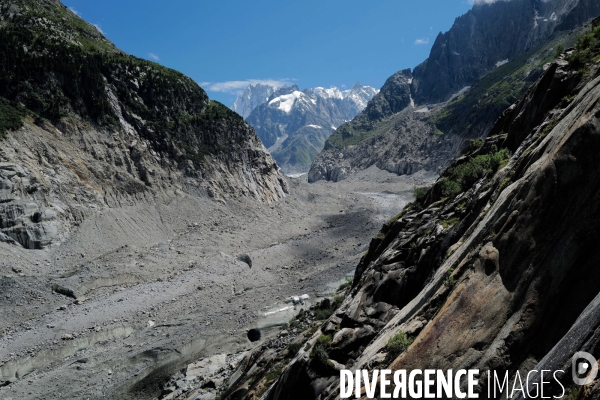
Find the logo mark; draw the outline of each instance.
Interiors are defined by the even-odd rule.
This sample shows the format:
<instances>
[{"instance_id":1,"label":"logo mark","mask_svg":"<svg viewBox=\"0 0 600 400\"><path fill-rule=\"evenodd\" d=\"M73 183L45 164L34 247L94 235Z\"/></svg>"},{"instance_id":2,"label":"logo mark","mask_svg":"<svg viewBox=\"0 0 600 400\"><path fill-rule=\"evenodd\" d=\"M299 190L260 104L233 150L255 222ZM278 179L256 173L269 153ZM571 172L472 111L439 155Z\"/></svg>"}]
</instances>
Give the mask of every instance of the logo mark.
<instances>
[{"instance_id":1,"label":"logo mark","mask_svg":"<svg viewBox=\"0 0 600 400\"><path fill-rule=\"evenodd\" d=\"M593 355L583 351L575 353L572 359L572 377L575 384L582 386L586 385L590 383L595 379L598 374L598 365L596 360ZM583 376L588 372L587 377Z\"/></svg>"}]
</instances>

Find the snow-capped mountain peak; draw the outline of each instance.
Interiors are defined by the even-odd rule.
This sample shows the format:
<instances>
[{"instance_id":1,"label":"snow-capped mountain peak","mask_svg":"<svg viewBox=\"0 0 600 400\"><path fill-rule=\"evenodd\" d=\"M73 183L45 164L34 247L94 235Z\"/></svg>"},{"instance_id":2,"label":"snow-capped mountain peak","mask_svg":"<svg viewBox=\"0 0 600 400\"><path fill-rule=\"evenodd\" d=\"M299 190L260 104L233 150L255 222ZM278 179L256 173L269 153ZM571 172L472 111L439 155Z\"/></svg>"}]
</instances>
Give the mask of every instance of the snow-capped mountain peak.
<instances>
[{"instance_id":1,"label":"snow-capped mountain peak","mask_svg":"<svg viewBox=\"0 0 600 400\"><path fill-rule=\"evenodd\" d=\"M353 118L365 108L369 100L380 91L372 87L362 86L357 83L350 89L343 91L336 87L327 88L319 87L311 88L300 91L297 86L283 87L273 91L266 101L256 107L245 120L254 127L258 135L285 172L299 172L307 170L314 158L322 149L325 141L334 130L343 123Z\"/></svg>"},{"instance_id":2,"label":"snow-capped mountain peak","mask_svg":"<svg viewBox=\"0 0 600 400\"><path fill-rule=\"evenodd\" d=\"M272 86L258 83L249 85L238 97L231 108L234 111L241 115L244 119L248 117L253 110L259 105L267 101L270 96L275 92L276 88Z\"/></svg>"},{"instance_id":3,"label":"snow-capped mountain peak","mask_svg":"<svg viewBox=\"0 0 600 400\"><path fill-rule=\"evenodd\" d=\"M294 91L290 94L282 95L271 100L268 103L269 106L273 106L282 111L286 113L290 113L296 101L296 100L300 99L304 100L303 97L308 97L302 92L298 91Z\"/></svg>"},{"instance_id":4,"label":"snow-capped mountain peak","mask_svg":"<svg viewBox=\"0 0 600 400\"><path fill-rule=\"evenodd\" d=\"M341 91L336 87L334 87L327 89L321 87L317 87L313 89L308 89L307 91L314 94L315 96L327 99L343 99L344 97Z\"/></svg>"}]
</instances>

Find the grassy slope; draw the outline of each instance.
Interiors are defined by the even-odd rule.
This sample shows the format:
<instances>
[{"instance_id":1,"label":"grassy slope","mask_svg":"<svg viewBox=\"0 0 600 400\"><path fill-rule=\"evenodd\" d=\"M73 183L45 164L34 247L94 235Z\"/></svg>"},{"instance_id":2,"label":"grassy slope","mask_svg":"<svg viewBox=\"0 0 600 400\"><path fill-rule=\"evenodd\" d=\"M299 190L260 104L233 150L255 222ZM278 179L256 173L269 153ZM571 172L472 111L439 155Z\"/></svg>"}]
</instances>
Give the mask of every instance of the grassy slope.
<instances>
[{"instance_id":1,"label":"grassy slope","mask_svg":"<svg viewBox=\"0 0 600 400\"><path fill-rule=\"evenodd\" d=\"M355 145L381 135L388 129L388 123L393 117L392 115L381 120L373 122L367 128L362 124L355 124L353 120L342 125L327 139L325 146L325 150L332 147L337 148L341 148Z\"/></svg>"}]
</instances>

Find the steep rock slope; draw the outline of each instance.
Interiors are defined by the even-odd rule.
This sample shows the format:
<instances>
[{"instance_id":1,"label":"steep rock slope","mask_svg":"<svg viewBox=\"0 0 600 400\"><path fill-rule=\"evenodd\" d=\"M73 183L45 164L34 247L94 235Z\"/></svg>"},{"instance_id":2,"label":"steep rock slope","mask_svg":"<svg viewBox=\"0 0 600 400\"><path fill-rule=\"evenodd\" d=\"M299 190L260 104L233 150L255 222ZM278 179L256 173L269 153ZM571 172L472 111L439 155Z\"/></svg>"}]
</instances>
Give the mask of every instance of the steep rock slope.
<instances>
[{"instance_id":1,"label":"steep rock slope","mask_svg":"<svg viewBox=\"0 0 600 400\"><path fill-rule=\"evenodd\" d=\"M210 101L203 90L189 78L177 72L125 54L118 50L93 27L53 0L35 1L0 1L0 136L2 140L0 159L0 240L18 243L29 248L40 248L64 240L70 229L92 211L134 202L168 200L177 192L223 199L229 196L248 196L264 202L276 201L284 196L286 184L275 163L251 128L238 115L219 103Z\"/></svg>"},{"instance_id":2,"label":"steep rock slope","mask_svg":"<svg viewBox=\"0 0 600 400\"><path fill-rule=\"evenodd\" d=\"M452 160L462 146L462 139L455 135L446 135L436 134L435 127L429 121L431 114L439 111L440 106L428 110L407 108L386 119L384 124L379 125L371 132L373 136L362 140L360 145L350 145L339 147L332 147L331 140L327 142L325 150L321 153L311 167L308 178L310 183L323 179L337 182L344 179L357 171L362 170L374 165L381 169L401 175L410 175L422 169L439 172ZM345 132L345 127L339 129L336 133L336 140L339 131Z\"/></svg>"},{"instance_id":3,"label":"steep rock slope","mask_svg":"<svg viewBox=\"0 0 600 400\"><path fill-rule=\"evenodd\" d=\"M440 33L435 41L428 59L414 69L415 102L421 103L435 103L448 100L452 94L473 83L480 77L494 69L497 65L514 59L545 42L557 30L573 29L600 14L600 3L576 0L554 0L550 1L528 0L512 0L491 3L475 2L473 9L457 19L450 30L444 34ZM561 26L564 20L566 25Z\"/></svg>"},{"instance_id":4,"label":"steep rock slope","mask_svg":"<svg viewBox=\"0 0 600 400\"><path fill-rule=\"evenodd\" d=\"M326 139L341 124L352 119L367 106L368 101L379 91L371 87L363 86L357 83L349 90L341 91L336 88L325 89L318 87L300 91L296 85L286 88L281 88L273 93L266 102L257 107L246 120L249 124L255 128L258 135L269 150L277 162L285 172L305 172L318 153L322 150Z\"/></svg>"},{"instance_id":5,"label":"steep rock slope","mask_svg":"<svg viewBox=\"0 0 600 400\"><path fill-rule=\"evenodd\" d=\"M552 59L558 46L569 47L576 36L571 30L578 29L592 18L600 14L600 3L580 0L555 0L546 2L535 0L510 0L491 3L477 2L468 13L456 19L452 28L444 34L439 34L432 48L429 58L412 71L401 71L394 75L405 74L413 104L423 111L437 110L429 114L432 125L431 132L449 134L445 140L454 144L454 157L469 139L485 136L502 110L521 96L529 85L541 75L543 65ZM323 152L315 159L308 177L312 181L346 176L365 165L394 165L409 162L413 165L408 171L423 167L433 170L442 163L445 167L451 158L434 157L439 150L436 146L424 147L416 151L398 150L398 140L407 143L415 136L410 134L405 141L393 127L394 121L385 113L361 114L355 120L343 125L330 137ZM384 143L394 142L396 146L389 146L373 154L367 149L372 145L371 140L377 136L385 136L380 141ZM353 156L336 162L338 151L353 146L359 147L351 150ZM393 102L406 96L389 91L384 96L388 102ZM445 109L434 105L454 100L454 104L462 98L466 99ZM407 82L394 86L406 92ZM416 126L416 133L426 131ZM389 79L384 86L392 86Z\"/></svg>"},{"instance_id":6,"label":"steep rock slope","mask_svg":"<svg viewBox=\"0 0 600 400\"><path fill-rule=\"evenodd\" d=\"M452 163L432 187L382 228L356 269L353 284L341 306L323 324L315 324L292 350L276 355L265 349L256 350L236 375L228 398L249 399L262 390L264 399L339 399L339 369L440 369L479 368L483 373L478 390L486 397L486 371L527 372L534 369L564 369L558 377L571 398L597 398L600 388L598 379L580 390L571 381L571 358L576 350L598 354L600 321L598 317L600 290L598 259L595 250L599 239L600 213L597 200L600 186L596 155L600 149L600 27L578 43L576 51L554 61L520 101L505 111L488 138ZM561 397L561 386L546 387L546 393Z\"/></svg>"}]
</instances>

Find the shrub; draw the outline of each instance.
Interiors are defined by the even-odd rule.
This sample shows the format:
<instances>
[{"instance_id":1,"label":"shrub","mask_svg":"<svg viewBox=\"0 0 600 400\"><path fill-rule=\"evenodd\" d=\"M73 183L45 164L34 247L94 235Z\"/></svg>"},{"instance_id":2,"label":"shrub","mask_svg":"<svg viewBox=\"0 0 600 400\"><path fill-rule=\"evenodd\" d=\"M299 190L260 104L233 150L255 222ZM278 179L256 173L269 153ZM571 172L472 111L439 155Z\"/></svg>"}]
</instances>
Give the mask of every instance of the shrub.
<instances>
[{"instance_id":1,"label":"shrub","mask_svg":"<svg viewBox=\"0 0 600 400\"><path fill-rule=\"evenodd\" d=\"M571 390L566 398L566 400L573 400L577 399L580 391L580 387L576 386L574 386Z\"/></svg>"},{"instance_id":2,"label":"shrub","mask_svg":"<svg viewBox=\"0 0 600 400\"><path fill-rule=\"evenodd\" d=\"M491 153L476 156L465 162L449 169L441 182L441 188L442 196L452 198L458 194L469 189L473 184L486 175L490 173L494 173L510 159L510 153L508 149L497 150L494 145Z\"/></svg>"},{"instance_id":3,"label":"shrub","mask_svg":"<svg viewBox=\"0 0 600 400\"><path fill-rule=\"evenodd\" d=\"M331 362L329 358L328 350L331 345L332 341L332 337L329 335L320 335L312 349L310 354L310 358L316 362L318 366L325 367L331 366Z\"/></svg>"},{"instance_id":4,"label":"shrub","mask_svg":"<svg viewBox=\"0 0 600 400\"><path fill-rule=\"evenodd\" d=\"M295 318L298 320L301 320L305 318L306 316L306 310L304 309L300 309L300 310L296 316Z\"/></svg>"},{"instance_id":5,"label":"shrub","mask_svg":"<svg viewBox=\"0 0 600 400\"><path fill-rule=\"evenodd\" d=\"M561 44L559 44L556 48L555 50L554 57L557 58L564 52L564 46Z\"/></svg>"},{"instance_id":6,"label":"shrub","mask_svg":"<svg viewBox=\"0 0 600 400\"><path fill-rule=\"evenodd\" d=\"M445 228L452 226L459 222L461 220L457 217L455 217L447 220L443 220L441 223L441 225Z\"/></svg>"},{"instance_id":7,"label":"shrub","mask_svg":"<svg viewBox=\"0 0 600 400\"><path fill-rule=\"evenodd\" d=\"M0 139L3 139L8 131L13 131L19 129L23 125L22 118L25 114L25 111L16 105L1 97L0 98Z\"/></svg>"},{"instance_id":8,"label":"shrub","mask_svg":"<svg viewBox=\"0 0 600 400\"><path fill-rule=\"evenodd\" d=\"M575 51L571 55L567 57L567 60L576 67L581 67L592 59L594 55L596 55L600 46L600 27L597 27L591 32L578 37L575 47Z\"/></svg>"},{"instance_id":9,"label":"shrub","mask_svg":"<svg viewBox=\"0 0 600 400\"><path fill-rule=\"evenodd\" d=\"M293 319L289 324L290 329L291 328L295 328L300 329L302 327L301 323L297 320Z\"/></svg>"},{"instance_id":10,"label":"shrub","mask_svg":"<svg viewBox=\"0 0 600 400\"><path fill-rule=\"evenodd\" d=\"M407 349L414 340L414 339L407 337L404 332L400 331L391 338L389 340L387 344L388 359L393 360L399 355Z\"/></svg>"},{"instance_id":11,"label":"shrub","mask_svg":"<svg viewBox=\"0 0 600 400\"><path fill-rule=\"evenodd\" d=\"M444 178L442 178L441 183L441 192L443 197L452 198L453 198L457 195L462 191L461 185L457 182Z\"/></svg>"},{"instance_id":12,"label":"shrub","mask_svg":"<svg viewBox=\"0 0 600 400\"><path fill-rule=\"evenodd\" d=\"M315 317L316 320L321 321L328 319L333 313L335 310L332 308L327 308L323 309L317 309L314 311Z\"/></svg>"},{"instance_id":13,"label":"shrub","mask_svg":"<svg viewBox=\"0 0 600 400\"><path fill-rule=\"evenodd\" d=\"M413 192L415 198L417 202L421 202L425 197L427 194L429 190L429 188L427 187L414 187Z\"/></svg>"},{"instance_id":14,"label":"shrub","mask_svg":"<svg viewBox=\"0 0 600 400\"><path fill-rule=\"evenodd\" d=\"M508 186L509 186L512 180L510 177L508 177L504 179L499 186L498 192L500 193L501 192Z\"/></svg>"},{"instance_id":15,"label":"shrub","mask_svg":"<svg viewBox=\"0 0 600 400\"><path fill-rule=\"evenodd\" d=\"M311 358L315 360L319 363L324 365L328 365L329 357L327 350L322 346L318 345L315 345L315 346L311 352Z\"/></svg>"},{"instance_id":16,"label":"shrub","mask_svg":"<svg viewBox=\"0 0 600 400\"><path fill-rule=\"evenodd\" d=\"M272 371L271 371L266 375L266 379L268 382L272 381L276 379L281 375L282 371L282 370L281 366L277 366L275 367L274 367Z\"/></svg>"},{"instance_id":17,"label":"shrub","mask_svg":"<svg viewBox=\"0 0 600 400\"><path fill-rule=\"evenodd\" d=\"M405 209L399 213L397 214L388 221L385 225L389 225L388 226L394 223L403 216L404 212L405 213L407 209L405 206Z\"/></svg>"},{"instance_id":18,"label":"shrub","mask_svg":"<svg viewBox=\"0 0 600 400\"><path fill-rule=\"evenodd\" d=\"M338 291L346 290L347 289L351 287L353 283L353 278L346 278L346 282L339 286Z\"/></svg>"},{"instance_id":19,"label":"shrub","mask_svg":"<svg viewBox=\"0 0 600 400\"><path fill-rule=\"evenodd\" d=\"M544 138L555 128L559 121L559 117L558 116L554 116L543 129L540 135L541 138Z\"/></svg>"},{"instance_id":20,"label":"shrub","mask_svg":"<svg viewBox=\"0 0 600 400\"><path fill-rule=\"evenodd\" d=\"M333 300L328 308L319 308L314 311L315 319L319 321L325 320L329 318L341 304L344 300L344 296L334 296Z\"/></svg>"},{"instance_id":21,"label":"shrub","mask_svg":"<svg viewBox=\"0 0 600 400\"><path fill-rule=\"evenodd\" d=\"M484 140L482 139L471 139L469 142L468 152L470 153L479 149L484 145Z\"/></svg>"},{"instance_id":22,"label":"shrub","mask_svg":"<svg viewBox=\"0 0 600 400\"><path fill-rule=\"evenodd\" d=\"M456 279L451 275L454 273L454 269L452 268L450 268L446 273L445 278L443 282L444 286L449 287L453 287L456 283Z\"/></svg>"},{"instance_id":23,"label":"shrub","mask_svg":"<svg viewBox=\"0 0 600 400\"><path fill-rule=\"evenodd\" d=\"M288 356L293 357L299 352L302 347L302 343L295 342L288 344L287 352Z\"/></svg>"},{"instance_id":24,"label":"shrub","mask_svg":"<svg viewBox=\"0 0 600 400\"><path fill-rule=\"evenodd\" d=\"M327 348L331 345L332 341L332 337L329 335L321 334L317 340L317 344L320 344Z\"/></svg>"}]
</instances>

